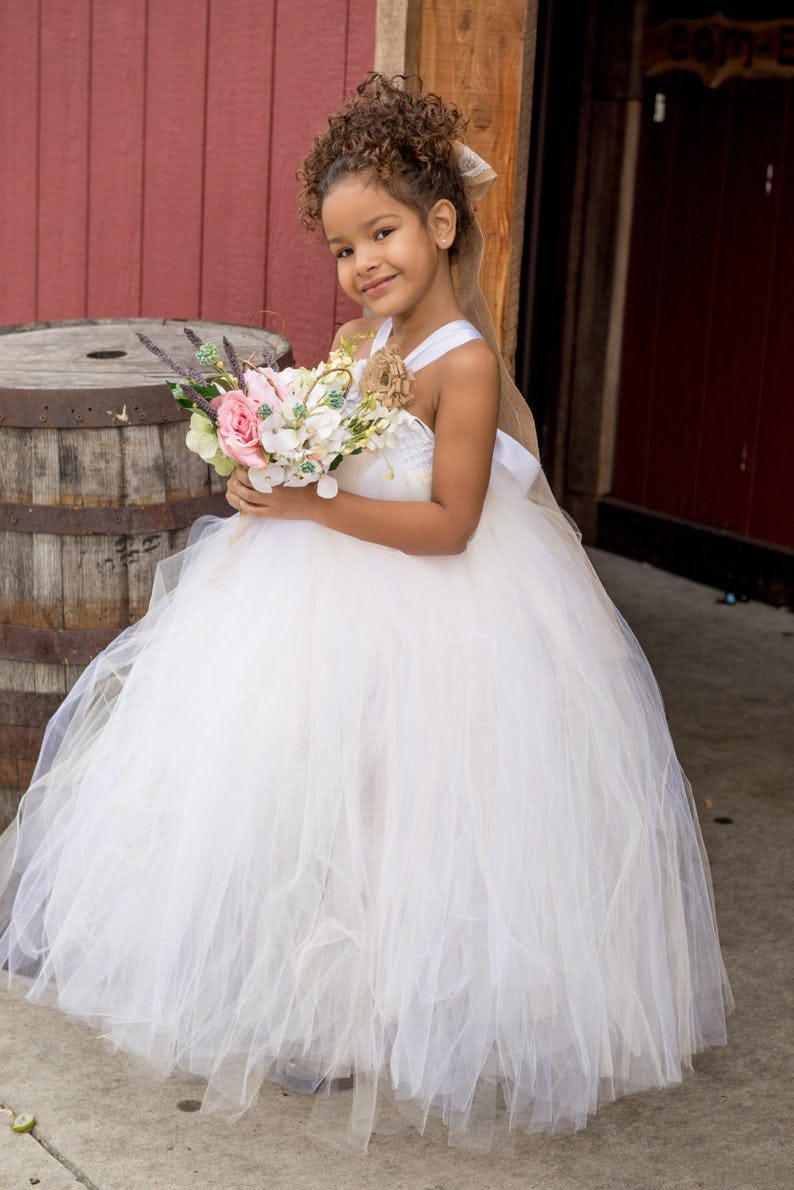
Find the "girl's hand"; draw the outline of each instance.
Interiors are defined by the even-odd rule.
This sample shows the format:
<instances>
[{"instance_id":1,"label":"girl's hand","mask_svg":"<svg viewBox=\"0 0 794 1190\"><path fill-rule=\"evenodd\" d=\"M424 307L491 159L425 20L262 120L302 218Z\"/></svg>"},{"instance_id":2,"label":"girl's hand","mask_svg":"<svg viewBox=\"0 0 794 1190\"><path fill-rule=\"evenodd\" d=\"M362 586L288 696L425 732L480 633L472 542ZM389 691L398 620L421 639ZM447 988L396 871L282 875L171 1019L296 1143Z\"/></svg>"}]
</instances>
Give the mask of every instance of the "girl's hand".
<instances>
[{"instance_id":1,"label":"girl's hand","mask_svg":"<svg viewBox=\"0 0 794 1190\"><path fill-rule=\"evenodd\" d=\"M246 469L238 465L227 482L226 498L231 507L244 514L258 517L288 519L313 519L319 500L313 484L298 488L278 485L268 494L259 492L251 486Z\"/></svg>"}]
</instances>

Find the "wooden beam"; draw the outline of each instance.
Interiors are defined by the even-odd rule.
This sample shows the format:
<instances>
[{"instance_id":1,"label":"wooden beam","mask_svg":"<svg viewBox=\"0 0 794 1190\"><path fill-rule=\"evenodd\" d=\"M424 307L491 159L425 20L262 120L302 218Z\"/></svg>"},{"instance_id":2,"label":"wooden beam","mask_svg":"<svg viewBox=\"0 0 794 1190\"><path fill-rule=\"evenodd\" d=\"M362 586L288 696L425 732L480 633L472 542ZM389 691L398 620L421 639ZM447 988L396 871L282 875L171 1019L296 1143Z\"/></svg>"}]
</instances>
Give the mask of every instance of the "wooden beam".
<instances>
[{"instance_id":1,"label":"wooden beam","mask_svg":"<svg viewBox=\"0 0 794 1190\"><path fill-rule=\"evenodd\" d=\"M526 195L537 6L537 0L491 0L486 4L473 4L468 0L423 0L421 11L418 66L425 86L458 105L470 118L466 142L492 165L500 179L480 205L478 214L486 243L481 282L508 362L514 356L518 310L518 275L523 244L523 217Z\"/></svg>"},{"instance_id":2,"label":"wooden beam","mask_svg":"<svg viewBox=\"0 0 794 1190\"><path fill-rule=\"evenodd\" d=\"M565 434L564 452L555 453L554 485L588 541L595 540L598 501L611 490L617 419L624 313L641 115L641 48L645 9L644 0L608 0L602 9L600 22L591 20L592 49L587 100L583 99L583 117L574 218L577 225L576 283L566 312L564 342L566 351L560 389L559 431Z\"/></svg>"},{"instance_id":3,"label":"wooden beam","mask_svg":"<svg viewBox=\"0 0 794 1190\"><path fill-rule=\"evenodd\" d=\"M376 19L376 39L374 65L375 70L388 76L416 74L418 67L418 50L422 0L377 0Z\"/></svg>"},{"instance_id":4,"label":"wooden beam","mask_svg":"<svg viewBox=\"0 0 794 1190\"><path fill-rule=\"evenodd\" d=\"M527 204L530 149L538 20L538 0L528 0L523 40L523 56L515 150L515 173L513 191L513 209L510 231L509 263L503 320L501 329L503 354L510 370L514 371L519 315L521 271L525 236L525 212Z\"/></svg>"}]
</instances>

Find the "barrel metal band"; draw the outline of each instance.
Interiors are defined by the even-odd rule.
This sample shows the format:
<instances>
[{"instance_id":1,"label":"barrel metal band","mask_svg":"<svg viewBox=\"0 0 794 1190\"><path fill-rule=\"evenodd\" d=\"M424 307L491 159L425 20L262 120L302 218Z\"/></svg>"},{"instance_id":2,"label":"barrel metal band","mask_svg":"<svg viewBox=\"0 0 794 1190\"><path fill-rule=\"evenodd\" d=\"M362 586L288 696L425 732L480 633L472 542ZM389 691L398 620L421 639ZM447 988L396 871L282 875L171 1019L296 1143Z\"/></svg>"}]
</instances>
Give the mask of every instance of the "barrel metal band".
<instances>
[{"instance_id":1,"label":"barrel metal band","mask_svg":"<svg viewBox=\"0 0 794 1190\"><path fill-rule=\"evenodd\" d=\"M54 391L0 387L0 427L29 428L102 428L184 421L190 414L173 400L164 383L133 386L114 389L82 388Z\"/></svg>"},{"instance_id":2,"label":"barrel metal band","mask_svg":"<svg viewBox=\"0 0 794 1190\"><path fill-rule=\"evenodd\" d=\"M213 493L163 503L81 507L66 505L0 503L0 530L22 532L65 535L100 535L149 534L182 529L190 525L198 516L209 515L225 516L232 513L223 493Z\"/></svg>"},{"instance_id":3,"label":"barrel metal band","mask_svg":"<svg viewBox=\"0 0 794 1190\"><path fill-rule=\"evenodd\" d=\"M0 659L5 660L38 663L52 663L64 665L86 665L122 631L122 627L73 629L47 628L0 624Z\"/></svg>"}]
</instances>

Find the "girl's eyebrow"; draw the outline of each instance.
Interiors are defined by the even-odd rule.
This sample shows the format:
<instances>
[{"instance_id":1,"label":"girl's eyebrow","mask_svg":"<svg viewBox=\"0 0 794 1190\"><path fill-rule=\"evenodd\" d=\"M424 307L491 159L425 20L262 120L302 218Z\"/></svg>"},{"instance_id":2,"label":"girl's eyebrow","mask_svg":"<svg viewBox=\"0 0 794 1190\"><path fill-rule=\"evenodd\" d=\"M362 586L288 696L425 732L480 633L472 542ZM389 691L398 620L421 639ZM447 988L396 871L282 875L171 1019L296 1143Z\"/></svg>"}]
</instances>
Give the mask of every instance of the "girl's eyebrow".
<instances>
[{"instance_id":1,"label":"girl's eyebrow","mask_svg":"<svg viewBox=\"0 0 794 1190\"><path fill-rule=\"evenodd\" d=\"M364 222L361 226L362 230L366 230L379 221L383 219L395 219L399 217L396 213L388 213L378 214L378 215ZM346 238L341 236L336 236L328 239L326 243L332 244Z\"/></svg>"}]
</instances>

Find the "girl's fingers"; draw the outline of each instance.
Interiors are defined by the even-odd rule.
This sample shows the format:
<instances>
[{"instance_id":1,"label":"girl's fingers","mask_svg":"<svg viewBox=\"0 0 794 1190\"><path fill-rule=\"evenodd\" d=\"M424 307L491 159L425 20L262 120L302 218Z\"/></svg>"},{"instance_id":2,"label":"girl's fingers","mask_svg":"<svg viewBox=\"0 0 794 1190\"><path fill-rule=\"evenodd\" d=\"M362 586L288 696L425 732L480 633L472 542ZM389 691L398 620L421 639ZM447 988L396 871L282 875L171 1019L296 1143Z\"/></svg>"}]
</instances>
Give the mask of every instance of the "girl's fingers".
<instances>
[{"instance_id":1,"label":"girl's fingers","mask_svg":"<svg viewBox=\"0 0 794 1190\"><path fill-rule=\"evenodd\" d=\"M246 469L240 466L237 466L232 474L231 478L242 488L252 491L254 490L248 477L248 473Z\"/></svg>"},{"instance_id":2,"label":"girl's fingers","mask_svg":"<svg viewBox=\"0 0 794 1190\"><path fill-rule=\"evenodd\" d=\"M252 502L247 497L247 492L245 496L241 490L242 485L236 482L233 474L230 478L227 484L226 499L232 508L238 511L253 514L266 512L266 507L262 504ZM251 494L254 494L253 489L251 489Z\"/></svg>"},{"instance_id":3,"label":"girl's fingers","mask_svg":"<svg viewBox=\"0 0 794 1190\"><path fill-rule=\"evenodd\" d=\"M266 516L271 512L268 503L264 500L254 502L238 495L235 499L235 504L239 511L247 515L253 515Z\"/></svg>"}]
</instances>

